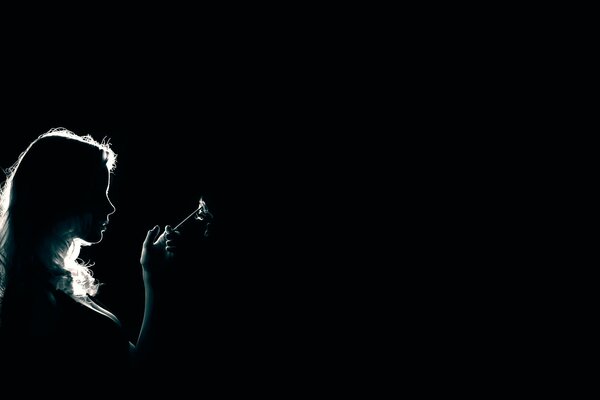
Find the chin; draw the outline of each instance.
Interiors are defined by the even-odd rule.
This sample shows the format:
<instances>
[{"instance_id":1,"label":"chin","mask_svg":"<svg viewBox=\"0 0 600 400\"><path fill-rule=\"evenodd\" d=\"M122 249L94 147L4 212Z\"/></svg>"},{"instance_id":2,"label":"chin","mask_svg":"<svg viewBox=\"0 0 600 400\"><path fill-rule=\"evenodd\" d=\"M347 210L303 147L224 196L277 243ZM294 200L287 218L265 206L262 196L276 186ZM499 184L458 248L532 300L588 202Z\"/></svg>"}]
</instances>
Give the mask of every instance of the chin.
<instances>
[{"instance_id":1,"label":"chin","mask_svg":"<svg viewBox=\"0 0 600 400\"><path fill-rule=\"evenodd\" d=\"M100 232L93 235L91 234L84 238L85 241L91 244L96 244L102 241L103 237L103 231Z\"/></svg>"}]
</instances>

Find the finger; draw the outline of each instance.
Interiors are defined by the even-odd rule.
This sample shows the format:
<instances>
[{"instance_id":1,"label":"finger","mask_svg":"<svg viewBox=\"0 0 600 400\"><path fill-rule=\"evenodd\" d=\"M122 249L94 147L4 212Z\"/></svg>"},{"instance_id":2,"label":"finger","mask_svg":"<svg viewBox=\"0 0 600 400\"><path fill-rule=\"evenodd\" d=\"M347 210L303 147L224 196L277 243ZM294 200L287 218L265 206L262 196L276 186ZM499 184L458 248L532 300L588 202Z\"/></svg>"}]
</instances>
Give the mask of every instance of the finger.
<instances>
[{"instance_id":1,"label":"finger","mask_svg":"<svg viewBox=\"0 0 600 400\"><path fill-rule=\"evenodd\" d=\"M178 231L170 229L169 231L165 231L165 237L167 240L171 240L180 238L181 237L181 233Z\"/></svg>"},{"instance_id":2,"label":"finger","mask_svg":"<svg viewBox=\"0 0 600 400\"><path fill-rule=\"evenodd\" d=\"M148 231L145 239L143 245L146 248L153 244L154 242L158 237L160 231L160 227L157 225L152 228L152 229Z\"/></svg>"}]
</instances>

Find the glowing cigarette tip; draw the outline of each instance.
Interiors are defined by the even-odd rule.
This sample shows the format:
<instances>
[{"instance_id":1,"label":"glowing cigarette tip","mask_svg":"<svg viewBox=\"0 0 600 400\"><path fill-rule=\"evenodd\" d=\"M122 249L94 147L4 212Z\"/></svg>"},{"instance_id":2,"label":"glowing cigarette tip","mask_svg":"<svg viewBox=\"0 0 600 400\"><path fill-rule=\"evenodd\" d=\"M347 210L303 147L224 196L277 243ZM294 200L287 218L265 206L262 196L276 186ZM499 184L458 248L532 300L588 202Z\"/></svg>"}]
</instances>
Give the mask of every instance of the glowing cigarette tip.
<instances>
[{"instance_id":1,"label":"glowing cigarette tip","mask_svg":"<svg viewBox=\"0 0 600 400\"><path fill-rule=\"evenodd\" d=\"M177 225L175 226L174 230L176 230L186 221L193 216L195 216L195 219L202 220L207 216L213 217L212 216L212 215L208 210L206 206L206 204L202 198L200 198L199 203L197 208Z\"/></svg>"}]
</instances>

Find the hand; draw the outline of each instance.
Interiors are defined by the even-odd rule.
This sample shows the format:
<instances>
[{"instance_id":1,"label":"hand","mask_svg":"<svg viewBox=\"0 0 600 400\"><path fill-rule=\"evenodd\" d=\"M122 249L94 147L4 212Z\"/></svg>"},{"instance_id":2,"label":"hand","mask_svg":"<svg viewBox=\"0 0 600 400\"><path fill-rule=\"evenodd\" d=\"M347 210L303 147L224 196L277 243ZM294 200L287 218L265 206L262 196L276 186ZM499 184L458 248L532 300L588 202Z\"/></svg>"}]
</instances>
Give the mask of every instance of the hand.
<instances>
[{"instance_id":1,"label":"hand","mask_svg":"<svg viewBox=\"0 0 600 400\"><path fill-rule=\"evenodd\" d=\"M140 260L144 272L151 273L159 273L163 271L174 262L176 249L176 244L179 237L179 232L172 229L170 225L166 225L164 232L160 235L160 228L158 225L147 232L143 245Z\"/></svg>"}]
</instances>

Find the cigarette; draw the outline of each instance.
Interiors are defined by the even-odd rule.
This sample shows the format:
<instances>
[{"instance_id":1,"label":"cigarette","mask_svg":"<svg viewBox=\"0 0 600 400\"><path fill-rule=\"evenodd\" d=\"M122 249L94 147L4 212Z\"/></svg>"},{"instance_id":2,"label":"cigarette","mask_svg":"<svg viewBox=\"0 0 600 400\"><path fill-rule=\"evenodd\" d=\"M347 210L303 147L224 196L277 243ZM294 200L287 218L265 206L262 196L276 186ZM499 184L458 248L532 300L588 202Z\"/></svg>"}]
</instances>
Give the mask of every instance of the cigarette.
<instances>
[{"instance_id":1,"label":"cigarette","mask_svg":"<svg viewBox=\"0 0 600 400\"><path fill-rule=\"evenodd\" d=\"M178 224L172 229L176 230L185 222L193 216L196 215L196 219L203 220L204 216L208 215L212 216L212 214L207 210L205 202L201 199L200 199L198 207Z\"/></svg>"}]
</instances>

